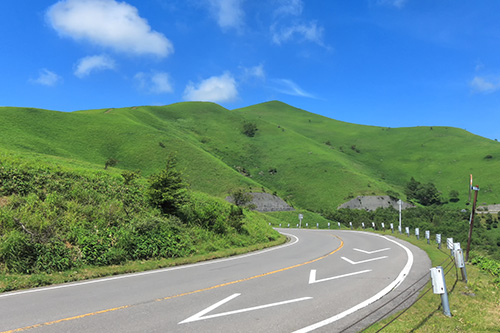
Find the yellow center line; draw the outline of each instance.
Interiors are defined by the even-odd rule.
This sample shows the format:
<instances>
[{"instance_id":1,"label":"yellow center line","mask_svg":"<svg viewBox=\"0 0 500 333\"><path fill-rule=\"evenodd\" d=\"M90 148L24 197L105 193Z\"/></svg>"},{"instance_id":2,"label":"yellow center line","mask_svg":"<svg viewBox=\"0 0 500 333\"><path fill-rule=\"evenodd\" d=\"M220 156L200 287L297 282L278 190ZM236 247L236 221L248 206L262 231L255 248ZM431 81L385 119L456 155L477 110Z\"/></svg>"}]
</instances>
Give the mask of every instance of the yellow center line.
<instances>
[{"instance_id":1,"label":"yellow center line","mask_svg":"<svg viewBox=\"0 0 500 333\"><path fill-rule=\"evenodd\" d=\"M321 260L337 252L343 247L344 243L340 236L332 235L341 241L340 246L330 253L309 261L284 268L246 278L225 283L201 289L193 291L175 295L162 298L156 299L157 302L171 299L189 295L219 288L226 286L251 280L258 278L267 276L299 267ZM132 307L133 305L125 305L123 306L117 307L99 311L52 321L43 323L1 332L0 333L4 333L19 332L41 327L57 324L62 322L74 320L96 315L120 310Z\"/></svg>"}]
</instances>

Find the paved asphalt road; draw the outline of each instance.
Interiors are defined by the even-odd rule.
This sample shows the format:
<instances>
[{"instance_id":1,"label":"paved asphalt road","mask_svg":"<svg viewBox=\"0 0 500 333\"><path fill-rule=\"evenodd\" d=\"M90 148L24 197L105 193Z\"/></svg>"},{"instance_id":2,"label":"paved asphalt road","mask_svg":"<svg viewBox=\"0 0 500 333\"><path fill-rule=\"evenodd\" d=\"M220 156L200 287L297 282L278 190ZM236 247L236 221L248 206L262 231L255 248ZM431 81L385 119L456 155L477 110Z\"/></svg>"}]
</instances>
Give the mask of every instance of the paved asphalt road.
<instances>
[{"instance_id":1,"label":"paved asphalt road","mask_svg":"<svg viewBox=\"0 0 500 333\"><path fill-rule=\"evenodd\" d=\"M290 237L290 242L283 246L241 256L173 268L17 292L0 294L0 331L17 330L35 332L309 332L355 332L380 318L392 304L397 304L411 291L419 288L428 281L427 277L401 295L405 289L423 276L429 275L430 262L426 254L414 246L391 237L353 231L280 229ZM372 312L398 294L399 298L391 301L385 308Z\"/></svg>"}]
</instances>

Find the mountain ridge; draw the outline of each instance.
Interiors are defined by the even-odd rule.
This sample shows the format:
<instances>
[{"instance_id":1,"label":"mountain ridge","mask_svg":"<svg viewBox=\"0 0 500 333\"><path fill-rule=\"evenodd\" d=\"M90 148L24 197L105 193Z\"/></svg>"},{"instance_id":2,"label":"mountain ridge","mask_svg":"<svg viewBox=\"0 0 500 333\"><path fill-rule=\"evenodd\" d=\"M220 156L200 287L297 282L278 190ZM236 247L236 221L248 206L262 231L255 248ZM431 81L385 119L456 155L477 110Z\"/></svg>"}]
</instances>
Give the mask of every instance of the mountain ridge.
<instances>
[{"instance_id":1,"label":"mountain ridge","mask_svg":"<svg viewBox=\"0 0 500 333\"><path fill-rule=\"evenodd\" d=\"M61 158L101 167L109 157L118 160L117 169L140 170L146 176L160 169L168 154L175 153L193 189L224 198L233 189L239 187L276 193L293 205L312 210L333 209L344 202L359 195L384 195L389 192L398 194L403 198L404 187L411 177L423 182L433 182L447 196L451 190L459 191L461 199L457 205L462 205L466 202L468 176L472 173L483 189L479 200L492 204L500 202L500 196L495 189L500 186L500 181L495 178L495 171L500 165L500 145L496 142L454 127L428 126L393 128L354 124L331 119L275 100L237 109L230 110L214 103L204 102L183 102L162 106L139 106L63 112L28 108L0 107L0 149L23 155L38 154L52 158ZM243 123L254 123L257 128L255 137L247 137L242 130Z\"/></svg>"}]
</instances>

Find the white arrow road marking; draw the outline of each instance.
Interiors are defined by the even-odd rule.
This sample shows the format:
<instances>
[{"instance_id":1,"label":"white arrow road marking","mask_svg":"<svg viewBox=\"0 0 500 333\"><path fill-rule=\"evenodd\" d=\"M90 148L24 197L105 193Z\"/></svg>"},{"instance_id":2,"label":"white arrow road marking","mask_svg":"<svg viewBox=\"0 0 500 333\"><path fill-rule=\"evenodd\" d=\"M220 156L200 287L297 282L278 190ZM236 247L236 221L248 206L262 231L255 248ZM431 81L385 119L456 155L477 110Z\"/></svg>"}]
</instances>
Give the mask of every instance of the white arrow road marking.
<instances>
[{"instance_id":1,"label":"white arrow road marking","mask_svg":"<svg viewBox=\"0 0 500 333\"><path fill-rule=\"evenodd\" d=\"M218 302L194 315L178 323L182 324L202 320L225 316L239 313L252 311L267 308L286 304L312 299L312 297L306 297L289 300L265 305L257 306L249 308L237 310L216 314L204 316L204 315L226 303L237 297L242 294L236 293Z\"/></svg>"},{"instance_id":2,"label":"white arrow road marking","mask_svg":"<svg viewBox=\"0 0 500 333\"><path fill-rule=\"evenodd\" d=\"M372 261L383 259L387 258L389 256L382 256L384 257L379 257L356 262L349 259L345 257L340 257L351 264L355 265Z\"/></svg>"},{"instance_id":3,"label":"white arrow road marking","mask_svg":"<svg viewBox=\"0 0 500 333\"><path fill-rule=\"evenodd\" d=\"M351 276L364 273L370 272L372 270L366 270L355 272L337 276L321 279L317 280L316 277L316 270L312 270L310 271L309 284L310 284L327 281L340 278L345 277Z\"/></svg>"},{"instance_id":4,"label":"white arrow road marking","mask_svg":"<svg viewBox=\"0 0 500 333\"><path fill-rule=\"evenodd\" d=\"M380 236L376 235L389 241L394 243L404 249L407 255L407 260L406 264L399 274L397 278L387 286L375 295L368 299L341 313L335 315L322 321L316 323L298 330L293 333L307 333L335 322L365 307L381 298L388 293L399 286L405 279L408 275L412 267L414 258L412 252L408 248L401 244L395 241L384 236Z\"/></svg>"},{"instance_id":5,"label":"white arrow road marking","mask_svg":"<svg viewBox=\"0 0 500 333\"><path fill-rule=\"evenodd\" d=\"M390 250L390 248L386 248L372 251L367 251L355 248L352 249L366 254L372 254L388 250Z\"/></svg>"}]
</instances>

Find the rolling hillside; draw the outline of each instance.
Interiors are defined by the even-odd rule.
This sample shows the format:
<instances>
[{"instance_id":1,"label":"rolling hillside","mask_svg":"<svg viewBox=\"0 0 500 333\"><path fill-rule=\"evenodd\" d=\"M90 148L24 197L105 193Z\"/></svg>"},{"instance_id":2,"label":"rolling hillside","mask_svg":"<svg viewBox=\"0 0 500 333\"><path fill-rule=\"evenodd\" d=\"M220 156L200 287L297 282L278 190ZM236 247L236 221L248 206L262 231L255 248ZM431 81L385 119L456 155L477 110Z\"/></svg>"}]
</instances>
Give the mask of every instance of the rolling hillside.
<instances>
[{"instance_id":1,"label":"rolling hillside","mask_svg":"<svg viewBox=\"0 0 500 333\"><path fill-rule=\"evenodd\" d=\"M350 198L359 195L378 195L393 191L402 194L405 185L411 177L425 183L434 182L446 198L451 190L458 190L461 199L456 205L463 206L467 198L468 174L472 173L477 184L481 187L480 201L491 204L500 202L500 179L495 175L500 165L500 143L455 128L439 127L388 128L350 124L327 118L274 101L235 110L228 110L213 103L191 102L179 103L166 106L146 106L115 109L88 110L68 113L35 109L0 107L0 151L87 168L103 169L106 161L112 157L120 162L108 172L116 172L116 169L139 170L146 176L161 169L169 153L175 152L192 188L224 198L232 188L243 187L274 192L297 207L313 210L333 209ZM256 123L258 130L253 138L241 133L245 122Z\"/></svg>"}]
</instances>

